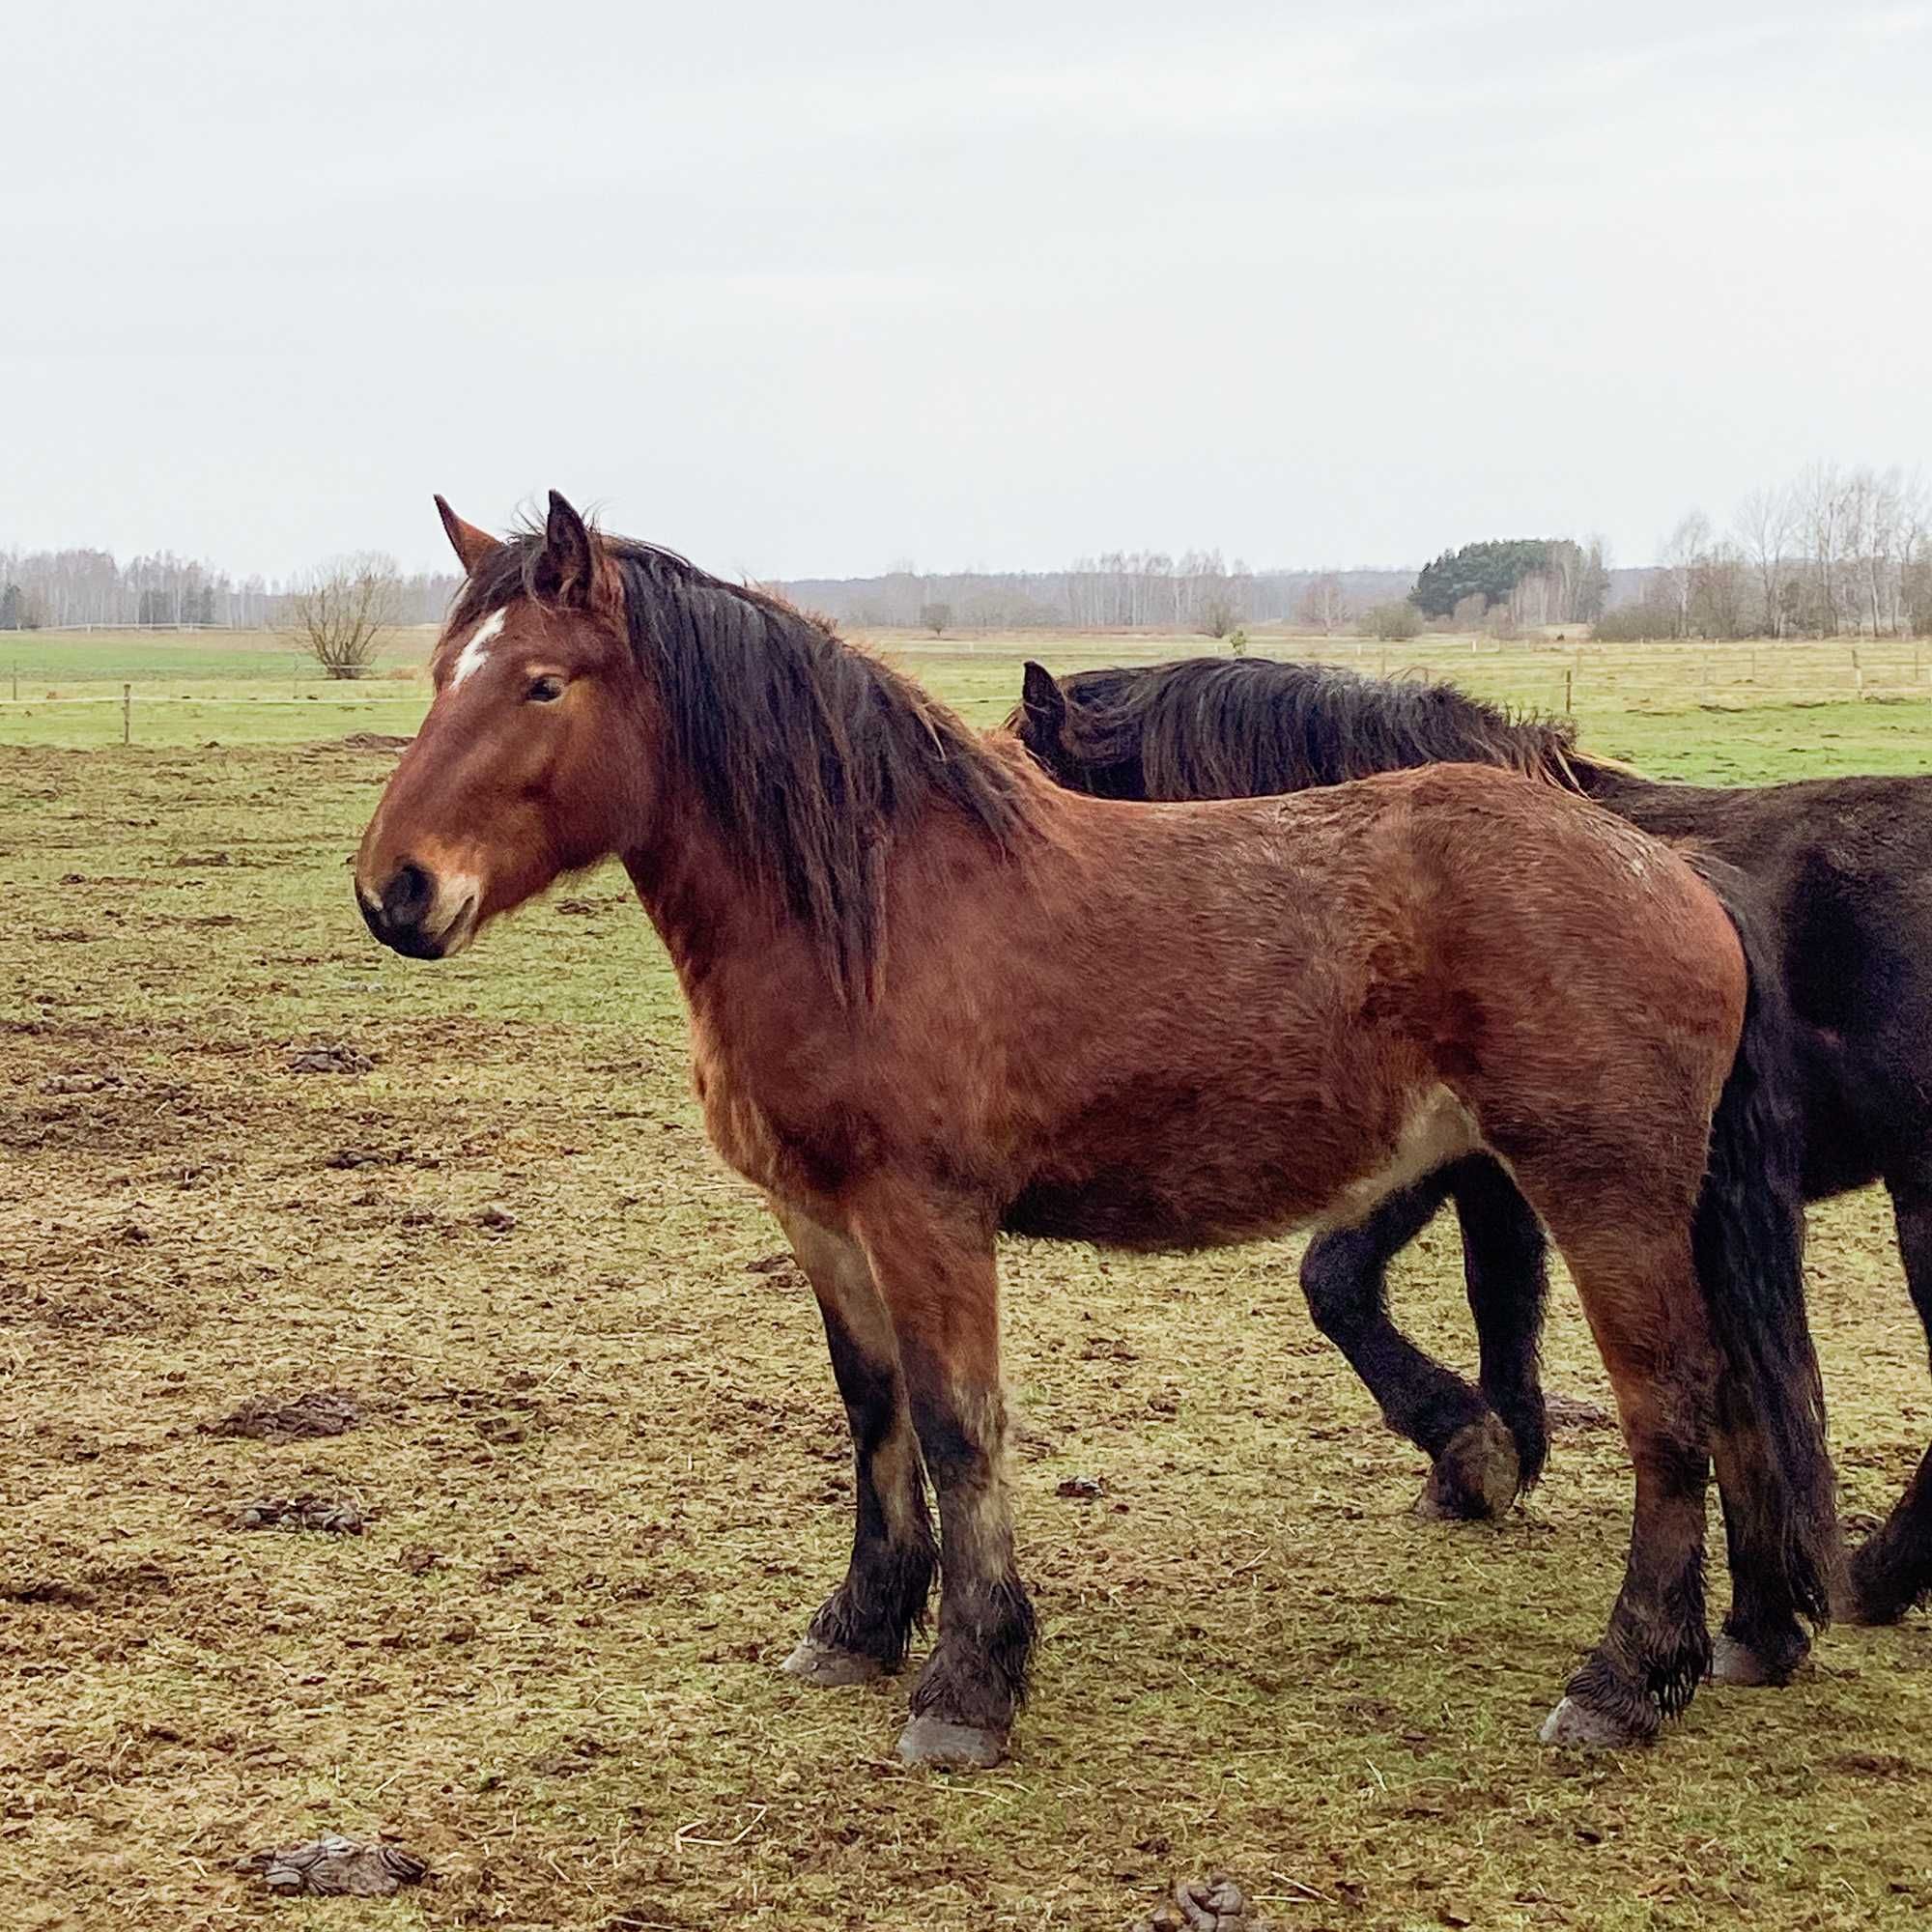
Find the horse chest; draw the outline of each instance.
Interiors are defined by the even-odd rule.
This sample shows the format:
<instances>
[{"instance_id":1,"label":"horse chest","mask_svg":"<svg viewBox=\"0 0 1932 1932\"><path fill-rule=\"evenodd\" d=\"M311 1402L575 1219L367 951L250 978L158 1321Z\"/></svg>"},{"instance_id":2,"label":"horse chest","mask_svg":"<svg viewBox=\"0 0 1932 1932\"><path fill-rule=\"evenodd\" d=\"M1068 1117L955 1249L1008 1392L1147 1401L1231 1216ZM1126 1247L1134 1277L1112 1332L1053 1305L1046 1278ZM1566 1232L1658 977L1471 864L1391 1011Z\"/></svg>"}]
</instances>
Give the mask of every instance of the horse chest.
<instances>
[{"instance_id":1,"label":"horse chest","mask_svg":"<svg viewBox=\"0 0 1932 1932\"><path fill-rule=\"evenodd\" d=\"M810 1207L833 1202L844 1189L864 1163L862 1124L843 1108L812 1105L810 1095L792 1090L782 1094L769 1094L725 1054L699 1043L693 1056L694 1089L703 1115L708 1138L726 1163L767 1193Z\"/></svg>"}]
</instances>

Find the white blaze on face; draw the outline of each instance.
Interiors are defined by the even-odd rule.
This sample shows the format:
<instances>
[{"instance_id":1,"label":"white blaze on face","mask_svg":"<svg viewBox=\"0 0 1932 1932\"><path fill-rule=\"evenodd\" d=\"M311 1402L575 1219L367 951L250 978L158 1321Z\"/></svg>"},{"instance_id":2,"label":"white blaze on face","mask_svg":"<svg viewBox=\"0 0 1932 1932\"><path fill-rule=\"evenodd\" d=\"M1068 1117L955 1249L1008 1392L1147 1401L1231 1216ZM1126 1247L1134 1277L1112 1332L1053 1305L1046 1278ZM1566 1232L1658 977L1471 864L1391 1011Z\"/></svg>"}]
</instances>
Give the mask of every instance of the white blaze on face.
<instances>
[{"instance_id":1,"label":"white blaze on face","mask_svg":"<svg viewBox=\"0 0 1932 1932\"><path fill-rule=\"evenodd\" d=\"M457 659L447 687L454 691L485 663L488 653L488 646L502 632L506 612L499 609L480 622L465 644Z\"/></svg>"}]
</instances>

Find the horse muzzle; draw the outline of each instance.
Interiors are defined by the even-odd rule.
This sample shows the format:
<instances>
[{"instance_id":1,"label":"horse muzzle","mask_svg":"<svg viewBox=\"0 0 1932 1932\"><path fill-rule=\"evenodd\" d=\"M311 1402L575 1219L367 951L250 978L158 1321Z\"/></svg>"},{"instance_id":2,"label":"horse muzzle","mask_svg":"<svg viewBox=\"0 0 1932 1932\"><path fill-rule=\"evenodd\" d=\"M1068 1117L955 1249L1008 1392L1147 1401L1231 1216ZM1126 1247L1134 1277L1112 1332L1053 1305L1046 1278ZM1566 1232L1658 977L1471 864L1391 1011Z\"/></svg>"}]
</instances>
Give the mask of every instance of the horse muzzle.
<instances>
[{"instance_id":1,"label":"horse muzzle","mask_svg":"<svg viewBox=\"0 0 1932 1932\"><path fill-rule=\"evenodd\" d=\"M356 879L355 896L366 924L378 940L407 957L430 959L446 958L461 951L475 933L482 897L482 883L471 875L454 873L436 874L411 860L401 863L377 892Z\"/></svg>"}]
</instances>

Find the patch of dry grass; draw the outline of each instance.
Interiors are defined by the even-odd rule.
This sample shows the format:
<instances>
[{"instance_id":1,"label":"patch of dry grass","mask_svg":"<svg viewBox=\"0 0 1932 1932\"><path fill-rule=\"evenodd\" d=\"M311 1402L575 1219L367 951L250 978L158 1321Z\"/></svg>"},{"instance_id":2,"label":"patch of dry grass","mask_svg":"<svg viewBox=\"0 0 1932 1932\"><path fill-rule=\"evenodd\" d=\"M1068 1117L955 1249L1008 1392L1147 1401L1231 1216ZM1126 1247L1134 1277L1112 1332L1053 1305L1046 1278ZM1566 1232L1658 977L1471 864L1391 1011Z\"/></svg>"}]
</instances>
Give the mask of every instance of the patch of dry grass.
<instances>
[{"instance_id":1,"label":"patch of dry grass","mask_svg":"<svg viewBox=\"0 0 1932 1932\"><path fill-rule=\"evenodd\" d=\"M1607 1607L1628 1529L1628 1475L1613 1433L1560 1435L1546 1488L1497 1530L1452 1529L1408 1515L1422 1469L1306 1320L1290 1245L1155 1262L1016 1245L1007 1257L1022 1550L1047 1636L1015 1764L971 1781L903 1774L890 1761L902 1690L807 1692L774 1668L842 1565L850 1496L844 1433L809 1294L794 1274L748 1269L781 1244L754 1199L708 1155L686 1094L681 1014L655 942L611 873L433 969L380 953L355 920L343 865L388 760L341 751L141 752L4 753L0 1296L0 1922L33 1928L337 1926L1116 1927L1180 1877L1227 1868L1291 1926L1692 1926L1737 1913L1762 1927L1865 1927L1932 1906L1927 1626L1830 1635L1804 1680L1782 1693L1706 1693L1658 1750L1600 1763L1552 1757L1533 1730ZM1879 1197L1861 1196L1816 1217L1816 1304L1850 1508L1882 1510L1932 1434L1932 1396ZM271 1902L231 1869L243 1853L333 1830L390 1835L430 1857L435 1883L384 1904ZM341 1436L273 1443L203 1432L249 1397L351 1391L366 1420ZM1401 1305L1456 1360L1471 1353L1447 1226L1428 1236L1398 1286ZM354 1502L361 1537L242 1529L247 1501L304 1492ZM1548 1356L1552 1388L1607 1399L1574 1304L1562 1295ZM374 1063L363 1073L293 1072L299 1049L341 1043ZM1068 1475L1098 1477L1098 1498L1059 1497Z\"/></svg>"}]
</instances>

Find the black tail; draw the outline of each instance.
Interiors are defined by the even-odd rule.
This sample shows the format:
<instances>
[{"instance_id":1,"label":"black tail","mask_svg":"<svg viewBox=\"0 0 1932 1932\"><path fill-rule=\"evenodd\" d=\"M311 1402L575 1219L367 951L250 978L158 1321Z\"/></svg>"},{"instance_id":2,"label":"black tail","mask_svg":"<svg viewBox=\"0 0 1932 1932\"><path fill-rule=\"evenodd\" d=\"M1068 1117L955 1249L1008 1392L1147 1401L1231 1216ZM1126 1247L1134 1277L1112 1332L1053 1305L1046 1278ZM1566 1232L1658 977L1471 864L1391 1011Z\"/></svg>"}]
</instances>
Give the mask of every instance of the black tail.
<instances>
[{"instance_id":1,"label":"black tail","mask_svg":"<svg viewBox=\"0 0 1932 1932\"><path fill-rule=\"evenodd\" d=\"M1729 1388L1724 1399L1741 1401L1756 1424L1782 1509L1784 1577L1794 1607L1820 1626L1828 1619L1832 1579L1838 1556L1834 1476L1826 1443L1824 1391L1805 1318L1804 1276L1803 1117L1797 1100L1794 1029L1778 957L1754 910L1747 880L1728 867L1704 860L1697 867L1730 915L1745 955L1748 986L1742 1037L1713 1122L1708 1169L1694 1220L1694 1259Z\"/></svg>"}]
</instances>

